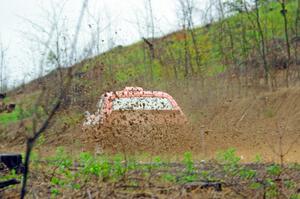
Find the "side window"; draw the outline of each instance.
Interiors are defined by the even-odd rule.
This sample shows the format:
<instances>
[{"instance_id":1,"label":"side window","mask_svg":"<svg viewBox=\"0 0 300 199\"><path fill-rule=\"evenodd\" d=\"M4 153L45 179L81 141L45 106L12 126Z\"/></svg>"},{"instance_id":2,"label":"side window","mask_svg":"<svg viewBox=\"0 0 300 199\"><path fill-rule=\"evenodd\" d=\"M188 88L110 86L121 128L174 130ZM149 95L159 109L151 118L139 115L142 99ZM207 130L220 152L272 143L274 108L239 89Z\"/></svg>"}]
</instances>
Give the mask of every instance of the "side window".
<instances>
[{"instance_id":1,"label":"side window","mask_svg":"<svg viewBox=\"0 0 300 199\"><path fill-rule=\"evenodd\" d=\"M119 98L114 100L113 103L113 110L172 110L173 108L172 104L171 103L167 98L147 97L134 97L132 98Z\"/></svg>"}]
</instances>

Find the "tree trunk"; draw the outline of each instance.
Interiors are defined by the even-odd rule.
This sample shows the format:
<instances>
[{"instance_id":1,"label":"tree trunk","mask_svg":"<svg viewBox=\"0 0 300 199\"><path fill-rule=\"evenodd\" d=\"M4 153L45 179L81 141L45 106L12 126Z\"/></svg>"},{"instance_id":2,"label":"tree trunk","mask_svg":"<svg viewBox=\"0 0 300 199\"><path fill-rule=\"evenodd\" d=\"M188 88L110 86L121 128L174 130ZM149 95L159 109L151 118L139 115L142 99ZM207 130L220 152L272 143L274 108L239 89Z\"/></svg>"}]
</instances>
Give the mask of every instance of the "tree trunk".
<instances>
[{"instance_id":1,"label":"tree trunk","mask_svg":"<svg viewBox=\"0 0 300 199\"><path fill-rule=\"evenodd\" d=\"M286 71L286 86L289 87L289 71L291 59L290 46L288 31L288 23L286 13L287 13L285 0L282 0L280 4L281 4L281 9L282 7L281 13L283 17L284 21L284 29L286 44L286 50L288 58L287 62Z\"/></svg>"},{"instance_id":2,"label":"tree trunk","mask_svg":"<svg viewBox=\"0 0 300 199\"><path fill-rule=\"evenodd\" d=\"M263 64L265 74L264 75L265 80L265 84L268 85L269 69L268 63L267 61L266 54L265 39L261 24L260 19L260 15L259 11L258 0L255 0L255 7L256 21L258 29L258 31L260 38L260 46L262 54Z\"/></svg>"}]
</instances>

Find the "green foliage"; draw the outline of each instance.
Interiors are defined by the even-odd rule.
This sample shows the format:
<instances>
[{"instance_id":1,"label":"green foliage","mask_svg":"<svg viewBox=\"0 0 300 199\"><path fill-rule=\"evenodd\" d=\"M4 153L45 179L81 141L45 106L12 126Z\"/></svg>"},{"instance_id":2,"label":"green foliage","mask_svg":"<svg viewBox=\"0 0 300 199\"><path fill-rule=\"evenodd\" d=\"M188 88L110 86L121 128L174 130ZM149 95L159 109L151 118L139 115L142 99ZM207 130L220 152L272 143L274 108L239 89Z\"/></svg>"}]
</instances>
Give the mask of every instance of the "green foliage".
<instances>
[{"instance_id":1,"label":"green foliage","mask_svg":"<svg viewBox=\"0 0 300 199\"><path fill-rule=\"evenodd\" d=\"M144 71L142 67L141 69L141 65L136 65L138 66L129 66L126 68L120 68L116 70L115 75L115 79L119 82L126 82L131 79L140 76Z\"/></svg>"},{"instance_id":2,"label":"green foliage","mask_svg":"<svg viewBox=\"0 0 300 199\"><path fill-rule=\"evenodd\" d=\"M11 113L4 113L0 114L0 123L5 125L6 124L12 123L18 121L19 119L19 112L16 110Z\"/></svg>"},{"instance_id":3,"label":"green foliage","mask_svg":"<svg viewBox=\"0 0 300 199\"><path fill-rule=\"evenodd\" d=\"M166 173L162 175L162 180L166 182L175 183L176 181L176 176L173 175L169 173Z\"/></svg>"},{"instance_id":4,"label":"green foliage","mask_svg":"<svg viewBox=\"0 0 300 199\"><path fill-rule=\"evenodd\" d=\"M225 67L222 65L216 65L218 64L214 65L208 69L207 74L209 76L214 76L223 72L225 72Z\"/></svg>"},{"instance_id":5,"label":"green foliage","mask_svg":"<svg viewBox=\"0 0 300 199\"><path fill-rule=\"evenodd\" d=\"M188 58L187 64L193 71L193 76L214 76L224 72L233 64L243 70L247 67L246 62L251 56L255 59L261 59L260 55L260 38L257 29L255 14L253 9L249 8L248 12L240 12L237 8L243 7L242 3L237 0L232 2L225 2L227 18L221 21L217 21L204 27L197 27L192 30L175 32L163 38L156 39L154 43L155 57L151 63L149 49L142 40L129 46L121 47L116 47L107 52L102 54L97 57L90 60L83 65L80 72L86 72L90 71L101 62L105 66L103 74L104 79L110 84L112 83L123 84L130 83L145 79L148 80L150 76L150 68L152 69L153 81L151 83L159 86L166 81L175 77L174 67L176 67L177 80L181 80L185 78L185 50L187 50ZM282 8L278 2L268 1L260 1L259 11L261 24L263 28L267 49L274 39L284 42L284 27L283 18L280 12ZM290 34L295 25L297 1L288 1L287 4L288 29ZM266 117L273 117L272 111L266 110ZM194 43L191 32L195 34L195 43ZM185 37L188 44L185 49Z\"/></svg>"},{"instance_id":6,"label":"green foliage","mask_svg":"<svg viewBox=\"0 0 300 199\"><path fill-rule=\"evenodd\" d=\"M190 152L185 152L184 155L183 163L185 166L186 171L189 175L190 174L194 173L194 162L192 158L192 153Z\"/></svg>"},{"instance_id":7,"label":"green foliage","mask_svg":"<svg viewBox=\"0 0 300 199\"><path fill-rule=\"evenodd\" d=\"M4 181L8 180L13 179L21 180L21 175L17 174L15 170L14 169L12 170L8 173L9 174L3 175L0 173L1 174L0 177L0 181Z\"/></svg>"},{"instance_id":8,"label":"green foliage","mask_svg":"<svg viewBox=\"0 0 300 199\"><path fill-rule=\"evenodd\" d=\"M38 163L38 162L40 158L39 154L35 151L32 151L30 157L30 161L33 163ZM25 157L22 153L22 159L25 160ZM34 164L34 166L38 165L39 164Z\"/></svg>"},{"instance_id":9,"label":"green foliage","mask_svg":"<svg viewBox=\"0 0 300 199\"><path fill-rule=\"evenodd\" d=\"M160 168L164 165L163 164L161 157L157 156L155 158L154 156L153 163L153 167L156 168Z\"/></svg>"},{"instance_id":10,"label":"green foliage","mask_svg":"<svg viewBox=\"0 0 300 199\"><path fill-rule=\"evenodd\" d=\"M288 168L293 169L300 171L300 164L298 163L292 163L288 165Z\"/></svg>"},{"instance_id":11,"label":"green foliage","mask_svg":"<svg viewBox=\"0 0 300 199\"><path fill-rule=\"evenodd\" d=\"M192 182L198 179L198 177L195 173L194 162L192 158L192 153L190 152L185 152L184 154L183 163L185 166L185 170L184 175L181 179L182 182Z\"/></svg>"},{"instance_id":12,"label":"green foliage","mask_svg":"<svg viewBox=\"0 0 300 199\"><path fill-rule=\"evenodd\" d=\"M290 198L291 199L300 199L300 193L294 193L296 194L292 194Z\"/></svg>"},{"instance_id":13,"label":"green foliage","mask_svg":"<svg viewBox=\"0 0 300 199\"><path fill-rule=\"evenodd\" d=\"M204 170L200 172L200 176L202 177L204 181L213 181L213 178L211 176L211 172L207 170Z\"/></svg>"},{"instance_id":14,"label":"green foliage","mask_svg":"<svg viewBox=\"0 0 300 199\"><path fill-rule=\"evenodd\" d=\"M153 79L156 80L160 80L162 77L162 67L158 60L155 60L152 65L153 75Z\"/></svg>"},{"instance_id":15,"label":"green foliage","mask_svg":"<svg viewBox=\"0 0 300 199\"><path fill-rule=\"evenodd\" d=\"M91 63L88 63L84 64L81 68L80 72L86 73L87 72L91 69Z\"/></svg>"},{"instance_id":16,"label":"green foliage","mask_svg":"<svg viewBox=\"0 0 300 199\"><path fill-rule=\"evenodd\" d=\"M52 177L51 180L51 184L54 185L58 185L63 186L64 184L64 182L60 179L56 177Z\"/></svg>"},{"instance_id":17,"label":"green foliage","mask_svg":"<svg viewBox=\"0 0 300 199\"><path fill-rule=\"evenodd\" d=\"M111 164L109 163L107 159L103 159L101 163L101 175L103 179L104 180L108 179L112 170Z\"/></svg>"},{"instance_id":18,"label":"green foliage","mask_svg":"<svg viewBox=\"0 0 300 199\"><path fill-rule=\"evenodd\" d=\"M229 149L225 151L222 151L217 153L217 159L223 166L223 168L225 172L226 173L234 176L238 174L240 166L239 165L240 161L240 157L236 156L236 149L232 148Z\"/></svg>"},{"instance_id":19,"label":"green foliage","mask_svg":"<svg viewBox=\"0 0 300 199\"><path fill-rule=\"evenodd\" d=\"M50 190L51 194L51 198L56 198L60 193L58 189L56 188L51 188Z\"/></svg>"},{"instance_id":20,"label":"green foliage","mask_svg":"<svg viewBox=\"0 0 300 199\"><path fill-rule=\"evenodd\" d=\"M6 125L17 122L24 119L31 117L35 111L33 108L25 109L24 109L17 105L15 108L15 110L10 113L1 113L0 116L0 124ZM42 116L44 111L43 111L42 107L38 107L37 112Z\"/></svg>"},{"instance_id":21,"label":"green foliage","mask_svg":"<svg viewBox=\"0 0 300 199\"><path fill-rule=\"evenodd\" d=\"M282 169L279 165L273 164L275 165L268 166L265 168L267 173L270 176L265 178L264 178L262 182L252 182L249 187L252 189L256 190L263 189L265 194L267 198L277 198L279 195L280 191L282 188L282 184L281 182L279 183L274 180L275 179L282 173ZM291 180L283 180L283 184L284 188L289 190L293 190L296 188L296 184L295 181ZM296 197L296 196L292 195L291 198ZM251 178L247 178L249 179L253 178L254 176L254 174Z\"/></svg>"},{"instance_id":22,"label":"green foliage","mask_svg":"<svg viewBox=\"0 0 300 199\"><path fill-rule=\"evenodd\" d=\"M262 188L263 185L261 183L257 182L252 182L254 183L251 183L249 187L250 187L250 189L258 190L258 189Z\"/></svg>"},{"instance_id":23,"label":"green foliage","mask_svg":"<svg viewBox=\"0 0 300 199\"><path fill-rule=\"evenodd\" d=\"M20 120L24 119L31 116L33 114L30 112L22 110L19 106L16 106L15 110L13 112L9 113L1 113L0 116L0 124L4 124L5 125L16 122Z\"/></svg>"},{"instance_id":24,"label":"green foliage","mask_svg":"<svg viewBox=\"0 0 300 199\"><path fill-rule=\"evenodd\" d=\"M50 157L49 159L51 163L55 166L59 167L61 171L66 170L64 169L68 168L72 166L72 160L70 156L66 153L63 147L58 147L56 151L56 153L54 157Z\"/></svg>"},{"instance_id":25,"label":"green foliage","mask_svg":"<svg viewBox=\"0 0 300 199\"><path fill-rule=\"evenodd\" d=\"M257 172L255 170L243 168L243 169L240 170L239 175L242 179L244 179L249 180L254 178L255 176L256 178Z\"/></svg>"},{"instance_id":26,"label":"green foliage","mask_svg":"<svg viewBox=\"0 0 300 199\"><path fill-rule=\"evenodd\" d=\"M98 160L95 159L90 153L84 152L80 154L80 162L83 166L82 171L84 174L94 175L96 176L100 176L101 174L101 164L99 164Z\"/></svg>"},{"instance_id":27,"label":"green foliage","mask_svg":"<svg viewBox=\"0 0 300 199\"><path fill-rule=\"evenodd\" d=\"M282 170L282 169L279 165L273 164L275 165L268 166L266 169L266 170L269 175L275 176L279 176L281 174Z\"/></svg>"},{"instance_id":28,"label":"green foliage","mask_svg":"<svg viewBox=\"0 0 300 199\"><path fill-rule=\"evenodd\" d=\"M256 154L254 160L254 162L259 164L260 163L261 163L263 159L261 155L260 154Z\"/></svg>"},{"instance_id":29,"label":"green foliage","mask_svg":"<svg viewBox=\"0 0 300 199\"><path fill-rule=\"evenodd\" d=\"M115 178L118 179L121 177L123 177L126 171L126 169L122 162L123 159L121 155L115 155L114 159L113 160L113 173Z\"/></svg>"},{"instance_id":30,"label":"green foliage","mask_svg":"<svg viewBox=\"0 0 300 199\"><path fill-rule=\"evenodd\" d=\"M80 153L79 156L70 157L66 151L62 147L58 147L54 156L48 158L48 169L52 174L49 180L49 190L52 198L56 198L61 197L65 189L75 190L79 190L86 185L86 183L92 180L102 181L110 183L125 181L130 186L140 186L139 181L129 177L135 172L138 178L142 177L148 180L155 178L157 182L166 183L179 183L179 184L198 181L219 182L226 181L226 177L233 179L239 180L244 183L252 190L263 191L267 198L275 198L279 196L280 191L279 184L275 179L282 173L282 169L279 165L275 164L265 167L266 174L263 179L258 181L260 178L257 171L246 166L240 163L240 159L236 154L236 150L232 148L225 151L218 152L217 159L222 166L221 170L217 170L218 176L214 170L202 170L198 171L192 156L191 152L184 153L182 162L184 169L181 168L175 171L164 162L161 157L157 156L153 157L146 157L151 159L151 163L137 162L136 158L132 156L126 158L120 154L112 156L95 156L87 152ZM281 181L285 189L293 191L297 188L297 183L291 179ZM38 169L42 169L36 166L40 159L36 153L33 153L31 157L33 168ZM13 173L5 178L15 178L17 174ZM256 157L257 162L260 162L262 158L259 156ZM290 198L297 198L298 196L294 194ZM218 178L221 171L223 178ZM77 168L75 165L79 165Z\"/></svg>"},{"instance_id":31,"label":"green foliage","mask_svg":"<svg viewBox=\"0 0 300 199\"><path fill-rule=\"evenodd\" d=\"M225 164L229 164L238 165L240 161L240 157L236 156L236 149L232 148L230 148L225 151L221 151L217 153L217 160L222 163Z\"/></svg>"},{"instance_id":32,"label":"green foliage","mask_svg":"<svg viewBox=\"0 0 300 199\"><path fill-rule=\"evenodd\" d=\"M285 188L289 189L293 189L296 188L296 182L292 180L285 180L284 183Z\"/></svg>"},{"instance_id":33,"label":"green foliage","mask_svg":"<svg viewBox=\"0 0 300 199\"><path fill-rule=\"evenodd\" d=\"M68 188L68 189L72 189L76 190L81 188L81 184L80 186L79 181L82 177L82 181L86 179L86 177L80 175L83 174L87 174L83 171L86 171L87 169L85 165L77 173L70 169L73 167L73 160L65 151L62 147L58 147L55 156L48 158L48 160L55 170L51 171L55 173L54 174L50 180L51 187L50 189L51 197L54 198L58 197L62 191ZM88 156L90 155L86 153L84 154L80 154L79 158L81 162L85 162L85 163L91 160L91 156ZM91 171L93 172L92 168ZM91 168L93 167L88 167Z\"/></svg>"},{"instance_id":34,"label":"green foliage","mask_svg":"<svg viewBox=\"0 0 300 199\"><path fill-rule=\"evenodd\" d=\"M276 183L275 181L274 183L274 180L270 178L267 178L266 181L266 194L267 198L273 198L277 197L279 193L278 191L278 187Z\"/></svg>"},{"instance_id":35,"label":"green foliage","mask_svg":"<svg viewBox=\"0 0 300 199\"><path fill-rule=\"evenodd\" d=\"M44 135L42 135L44 134L40 135L35 144L37 147L43 145L44 144L46 139Z\"/></svg>"},{"instance_id":36,"label":"green foliage","mask_svg":"<svg viewBox=\"0 0 300 199\"><path fill-rule=\"evenodd\" d=\"M198 178L198 176L194 174L195 175L187 175L183 176L183 179L182 177L181 182L185 183L189 182L193 182L197 180Z\"/></svg>"},{"instance_id":37,"label":"green foliage","mask_svg":"<svg viewBox=\"0 0 300 199\"><path fill-rule=\"evenodd\" d=\"M138 167L138 165L135 158L130 158L128 159L126 164L127 168L128 171L132 170L136 170Z\"/></svg>"}]
</instances>

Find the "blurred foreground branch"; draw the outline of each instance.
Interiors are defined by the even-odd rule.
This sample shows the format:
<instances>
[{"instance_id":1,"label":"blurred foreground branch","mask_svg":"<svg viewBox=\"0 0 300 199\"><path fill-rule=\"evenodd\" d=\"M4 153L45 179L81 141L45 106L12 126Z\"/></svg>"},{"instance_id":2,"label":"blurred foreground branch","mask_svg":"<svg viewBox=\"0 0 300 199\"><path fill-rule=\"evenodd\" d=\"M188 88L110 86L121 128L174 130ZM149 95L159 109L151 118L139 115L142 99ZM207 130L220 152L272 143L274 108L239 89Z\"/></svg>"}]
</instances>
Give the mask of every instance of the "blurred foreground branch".
<instances>
[{"instance_id":1,"label":"blurred foreground branch","mask_svg":"<svg viewBox=\"0 0 300 199\"><path fill-rule=\"evenodd\" d=\"M68 91L72 82L73 75L72 68L73 67L69 67L67 73L66 81L65 81L61 79L60 86L59 90L60 90L58 98L55 101L51 107L46 118L45 118L38 129L34 131L33 135L27 139L25 158L24 168L24 172L22 182L21 196L19 197L22 199L25 197L26 193L26 187L28 178L30 158L31 153L34 147L35 143L42 134L48 127L51 121L61 106L64 98ZM83 3L78 21L72 45L72 51L70 57L70 63L72 64L75 55L76 47L77 43L81 25L85 11L86 8L88 3L88 0L84 0ZM45 88L40 95L39 100L41 96L49 94L47 89ZM53 37L50 34L49 38ZM36 121L37 118L32 119ZM33 123L38 123L35 121L33 121Z\"/></svg>"}]
</instances>

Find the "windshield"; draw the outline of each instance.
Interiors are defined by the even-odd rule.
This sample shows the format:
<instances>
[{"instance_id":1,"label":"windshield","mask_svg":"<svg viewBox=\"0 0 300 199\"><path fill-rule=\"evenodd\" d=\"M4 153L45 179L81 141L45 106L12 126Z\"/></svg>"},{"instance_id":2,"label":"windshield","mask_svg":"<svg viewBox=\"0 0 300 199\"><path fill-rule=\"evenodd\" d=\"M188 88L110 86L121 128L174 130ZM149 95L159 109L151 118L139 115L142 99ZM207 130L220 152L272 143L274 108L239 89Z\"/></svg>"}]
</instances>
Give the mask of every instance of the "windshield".
<instances>
[{"instance_id":1,"label":"windshield","mask_svg":"<svg viewBox=\"0 0 300 199\"><path fill-rule=\"evenodd\" d=\"M171 103L168 99L164 98L150 97L135 97L131 98L119 98L114 100L113 103L113 110L172 110L173 108L172 104Z\"/></svg>"}]
</instances>

